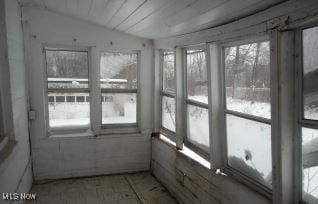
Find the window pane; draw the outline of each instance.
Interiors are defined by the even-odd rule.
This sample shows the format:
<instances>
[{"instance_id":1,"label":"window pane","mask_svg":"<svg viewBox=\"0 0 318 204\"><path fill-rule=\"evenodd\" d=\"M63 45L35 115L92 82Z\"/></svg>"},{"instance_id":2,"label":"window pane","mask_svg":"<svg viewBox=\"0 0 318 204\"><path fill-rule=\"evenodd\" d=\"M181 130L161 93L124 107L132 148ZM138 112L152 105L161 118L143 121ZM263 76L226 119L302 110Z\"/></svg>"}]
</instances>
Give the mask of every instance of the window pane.
<instances>
[{"instance_id":1,"label":"window pane","mask_svg":"<svg viewBox=\"0 0 318 204\"><path fill-rule=\"evenodd\" d=\"M138 54L114 53L105 52L101 53L100 64L101 86L101 88L126 88L137 89L137 64Z\"/></svg>"},{"instance_id":2,"label":"window pane","mask_svg":"<svg viewBox=\"0 0 318 204\"><path fill-rule=\"evenodd\" d=\"M225 48L224 52L225 58L225 75L226 97L226 103L227 109L253 115L266 118L271 118L270 109L270 52L269 54L270 47L269 42L259 42L255 43Z\"/></svg>"},{"instance_id":3,"label":"window pane","mask_svg":"<svg viewBox=\"0 0 318 204\"><path fill-rule=\"evenodd\" d=\"M318 78L318 26L313 28L307 29L303 31L303 95L304 113L304 117L307 119L318 120L318 82L317 84Z\"/></svg>"},{"instance_id":4,"label":"window pane","mask_svg":"<svg viewBox=\"0 0 318 204\"><path fill-rule=\"evenodd\" d=\"M187 86L188 98L191 99L205 103L208 103L207 73L206 60L205 55L205 51L203 50L188 50L187 53Z\"/></svg>"},{"instance_id":5,"label":"window pane","mask_svg":"<svg viewBox=\"0 0 318 204\"><path fill-rule=\"evenodd\" d=\"M170 97L163 96L162 99L162 125L163 127L168 129L174 132L175 132L175 126L176 128L175 119L175 99Z\"/></svg>"},{"instance_id":6,"label":"window pane","mask_svg":"<svg viewBox=\"0 0 318 204\"><path fill-rule=\"evenodd\" d=\"M70 51L50 50L46 50L47 74L48 88L57 89L64 88L62 89L73 88L88 88L88 56L87 52L81 51Z\"/></svg>"},{"instance_id":7,"label":"window pane","mask_svg":"<svg viewBox=\"0 0 318 204\"><path fill-rule=\"evenodd\" d=\"M105 101L103 102L102 103L102 124L115 124L132 123L136 123L136 107L137 109L136 102L136 94L134 93L129 94L123 93L105 93L101 94L105 97Z\"/></svg>"},{"instance_id":8,"label":"window pane","mask_svg":"<svg viewBox=\"0 0 318 204\"><path fill-rule=\"evenodd\" d=\"M84 102L85 102L85 96L76 96L76 101L77 103Z\"/></svg>"},{"instance_id":9,"label":"window pane","mask_svg":"<svg viewBox=\"0 0 318 204\"><path fill-rule=\"evenodd\" d=\"M302 152L303 174L303 199L308 202L311 203L317 203L318 199L318 144L318 130L306 128L302 128Z\"/></svg>"},{"instance_id":10,"label":"window pane","mask_svg":"<svg viewBox=\"0 0 318 204\"><path fill-rule=\"evenodd\" d=\"M228 164L232 167L240 171L246 175L267 186L271 188L272 178L272 169L271 146L271 127L270 125L245 119L231 115L227 114L226 117L227 142L228 160Z\"/></svg>"},{"instance_id":11,"label":"window pane","mask_svg":"<svg viewBox=\"0 0 318 204\"><path fill-rule=\"evenodd\" d=\"M206 109L190 105L188 105L188 128L189 130L187 138L189 142L198 147L206 151L207 152L209 152L209 125L208 110Z\"/></svg>"},{"instance_id":12,"label":"window pane","mask_svg":"<svg viewBox=\"0 0 318 204\"><path fill-rule=\"evenodd\" d=\"M51 128L57 127L70 126L85 126L89 125L90 121L89 103L75 103L75 97L83 97L88 94L86 93L59 93L49 92L48 95L50 97L56 96L56 102L50 102L49 105L49 124Z\"/></svg>"},{"instance_id":13,"label":"window pane","mask_svg":"<svg viewBox=\"0 0 318 204\"><path fill-rule=\"evenodd\" d=\"M173 93L174 93L175 89L175 80L174 67L175 53L173 52L164 52L163 61L163 90L166 91Z\"/></svg>"}]
</instances>

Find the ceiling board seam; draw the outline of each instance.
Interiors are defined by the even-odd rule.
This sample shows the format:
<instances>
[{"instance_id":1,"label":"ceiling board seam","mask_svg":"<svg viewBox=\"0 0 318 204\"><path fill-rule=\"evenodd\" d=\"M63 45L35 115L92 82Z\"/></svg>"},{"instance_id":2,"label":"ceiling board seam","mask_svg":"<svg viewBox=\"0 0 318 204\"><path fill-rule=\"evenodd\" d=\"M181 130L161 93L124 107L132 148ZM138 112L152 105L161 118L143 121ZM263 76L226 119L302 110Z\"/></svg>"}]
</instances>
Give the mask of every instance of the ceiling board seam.
<instances>
[{"instance_id":1,"label":"ceiling board seam","mask_svg":"<svg viewBox=\"0 0 318 204\"><path fill-rule=\"evenodd\" d=\"M120 7L119 7L113 15L108 21L106 24L106 25L110 22L112 22L110 21L114 18L115 14L116 16L117 14L121 8L122 8L125 3L127 3L127 0L124 0Z\"/></svg>"},{"instance_id":2,"label":"ceiling board seam","mask_svg":"<svg viewBox=\"0 0 318 204\"><path fill-rule=\"evenodd\" d=\"M161 6L156 10L155 10L144 17L135 23L124 30L124 32L128 31L130 29L144 20L155 13L159 12L162 8L166 7L166 4L164 4Z\"/></svg>"},{"instance_id":3,"label":"ceiling board seam","mask_svg":"<svg viewBox=\"0 0 318 204\"><path fill-rule=\"evenodd\" d=\"M199 0L194 0L192 1L186 5L187 6L182 7L175 12L173 13L178 13L182 11L186 8L197 2ZM169 15L162 17L161 20L165 19L175 14L169 14ZM134 32L137 33L145 29L146 28L141 28L143 29L140 29ZM126 31L130 30L132 27L126 30ZM165 23L164 21L163 23Z\"/></svg>"},{"instance_id":4,"label":"ceiling board seam","mask_svg":"<svg viewBox=\"0 0 318 204\"><path fill-rule=\"evenodd\" d=\"M138 10L149 0L144 0L135 10L130 13L132 14L130 14L122 21L116 26L113 28L113 30L120 26L123 22L124 22Z\"/></svg>"}]
</instances>

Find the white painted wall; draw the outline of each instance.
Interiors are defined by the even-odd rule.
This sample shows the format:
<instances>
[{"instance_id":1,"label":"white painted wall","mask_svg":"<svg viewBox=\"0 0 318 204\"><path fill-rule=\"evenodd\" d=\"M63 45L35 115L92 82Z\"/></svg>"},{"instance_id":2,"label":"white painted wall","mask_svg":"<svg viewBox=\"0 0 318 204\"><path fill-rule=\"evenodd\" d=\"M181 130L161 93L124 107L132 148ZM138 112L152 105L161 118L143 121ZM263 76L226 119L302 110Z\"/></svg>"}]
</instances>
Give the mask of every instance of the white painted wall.
<instances>
[{"instance_id":1,"label":"white painted wall","mask_svg":"<svg viewBox=\"0 0 318 204\"><path fill-rule=\"evenodd\" d=\"M24 35L27 57L27 67L29 71L30 101L31 108L36 111L37 117L31 124L31 132L32 154L35 180L62 178L137 171L144 170L149 170L150 162L150 134L152 130L153 101L152 97L153 53L152 41L117 32L76 19L51 12L27 7L22 8L23 14ZM111 134L99 136L69 137L67 135L52 138L47 135L44 98L46 85L44 76L45 70L42 57L42 52L43 44L55 44L56 45L81 46L87 46L92 48L96 54L99 50L140 50L141 54L140 81L140 105L142 110L140 113L140 133L128 134ZM76 38L76 43L72 40Z\"/></svg>"},{"instance_id":2,"label":"white painted wall","mask_svg":"<svg viewBox=\"0 0 318 204\"><path fill-rule=\"evenodd\" d=\"M27 100L25 67L24 62L24 51L22 25L20 20L21 16L20 7L16 0L1 0L0 3L0 34L1 53L0 62L1 87L5 87L5 94L3 96L5 100L11 102L3 104L5 109L9 115L5 116L7 132L13 132L10 136L10 140L1 153L0 170L0 193L5 192L9 193L18 192L27 192L30 190L32 183L32 174L30 154L29 143L27 110ZM4 202L1 198L0 203Z\"/></svg>"}]
</instances>

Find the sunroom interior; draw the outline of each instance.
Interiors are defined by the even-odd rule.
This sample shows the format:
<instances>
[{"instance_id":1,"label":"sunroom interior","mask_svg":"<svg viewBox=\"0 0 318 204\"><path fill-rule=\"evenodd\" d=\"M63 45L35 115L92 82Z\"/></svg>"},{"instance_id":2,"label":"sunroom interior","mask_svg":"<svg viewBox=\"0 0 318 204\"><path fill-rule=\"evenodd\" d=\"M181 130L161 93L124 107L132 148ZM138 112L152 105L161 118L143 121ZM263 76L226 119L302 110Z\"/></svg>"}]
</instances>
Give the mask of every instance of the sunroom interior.
<instances>
[{"instance_id":1,"label":"sunroom interior","mask_svg":"<svg viewBox=\"0 0 318 204\"><path fill-rule=\"evenodd\" d=\"M148 203L283 204L318 204L318 2L313 0L91 0L0 0L0 203Z\"/></svg>"}]
</instances>

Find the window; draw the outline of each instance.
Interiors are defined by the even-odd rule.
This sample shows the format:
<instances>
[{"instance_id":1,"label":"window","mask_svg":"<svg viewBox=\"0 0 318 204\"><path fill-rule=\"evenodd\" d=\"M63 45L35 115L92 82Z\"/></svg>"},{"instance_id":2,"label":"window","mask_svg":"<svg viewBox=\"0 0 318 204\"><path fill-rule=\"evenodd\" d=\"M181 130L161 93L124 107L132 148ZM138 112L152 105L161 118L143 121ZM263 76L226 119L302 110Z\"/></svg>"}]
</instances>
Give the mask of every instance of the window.
<instances>
[{"instance_id":1,"label":"window","mask_svg":"<svg viewBox=\"0 0 318 204\"><path fill-rule=\"evenodd\" d=\"M164 51L163 53L162 68L162 89L161 93L162 97L161 99L162 103L161 111L162 115L161 119L162 129L171 134L171 133L175 133L176 126L176 122L175 115L176 117L175 108L176 107L175 96L175 52L169 51Z\"/></svg>"},{"instance_id":2,"label":"window","mask_svg":"<svg viewBox=\"0 0 318 204\"><path fill-rule=\"evenodd\" d=\"M49 122L49 126L51 129L65 127L74 126L78 127L79 126L88 127L90 123L90 112L89 103L75 103L75 98L82 95L89 95L89 82L88 78L89 74L88 59L88 51L73 51L50 48L46 48L45 51L47 74L48 102Z\"/></svg>"},{"instance_id":3,"label":"window","mask_svg":"<svg viewBox=\"0 0 318 204\"><path fill-rule=\"evenodd\" d=\"M138 79L137 75L138 71L138 53L122 53L102 52L100 58L100 84L102 95L101 99L102 109L102 126L114 124L137 124L137 95Z\"/></svg>"},{"instance_id":4,"label":"window","mask_svg":"<svg viewBox=\"0 0 318 204\"><path fill-rule=\"evenodd\" d=\"M225 87L225 113L227 146L227 163L230 169L250 178L266 187L271 188L272 184L271 132L271 119L270 90L270 52L269 41L238 45L224 48L224 65Z\"/></svg>"},{"instance_id":5,"label":"window","mask_svg":"<svg viewBox=\"0 0 318 204\"><path fill-rule=\"evenodd\" d=\"M300 122L302 138L302 180L303 200L309 203L317 203L318 199L318 148L317 144L318 138L318 90L317 82L318 78L318 27L303 29L302 34L302 81L301 85L302 89L301 93L302 97L301 115Z\"/></svg>"},{"instance_id":6,"label":"window","mask_svg":"<svg viewBox=\"0 0 318 204\"><path fill-rule=\"evenodd\" d=\"M186 96L187 122L187 136L185 139L185 145L191 148L201 154L201 153L207 156L209 151L209 131L208 96L207 70L206 61L206 53L204 49L186 49L186 76L187 92Z\"/></svg>"}]
</instances>

